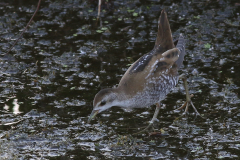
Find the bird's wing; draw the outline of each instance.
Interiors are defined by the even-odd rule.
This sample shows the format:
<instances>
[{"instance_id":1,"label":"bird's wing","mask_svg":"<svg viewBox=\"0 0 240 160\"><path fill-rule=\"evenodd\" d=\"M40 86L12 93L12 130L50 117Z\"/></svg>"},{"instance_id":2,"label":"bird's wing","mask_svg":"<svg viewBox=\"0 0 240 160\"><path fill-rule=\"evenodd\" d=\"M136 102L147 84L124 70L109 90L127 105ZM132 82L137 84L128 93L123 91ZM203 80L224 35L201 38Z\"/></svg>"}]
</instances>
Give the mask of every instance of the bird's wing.
<instances>
[{"instance_id":1,"label":"bird's wing","mask_svg":"<svg viewBox=\"0 0 240 160\"><path fill-rule=\"evenodd\" d=\"M170 49L174 48L175 46L173 42L172 35L169 23L167 16L167 14L164 9L163 9L159 18L158 23L158 30L157 37L155 43L154 49L154 54L161 54Z\"/></svg>"},{"instance_id":2,"label":"bird's wing","mask_svg":"<svg viewBox=\"0 0 240 160\"><path fill-rule=\"evenodd\" d=\"M163 74L167 74L177 76L177 70L178 68L176 63L175 63L178 59L181 52L178 48L174 48L167 51L162 54L154 55L149 54L145 55L136 61L126 72L123 76L119 84L119 87L122 87L123 91L125 88L129 92L131 91L133 95L140 90L143 90L149 78L155 77L157 78ZM140 67L136 67L136 64L140 65L138 66Z\"/></svg>"},{"instance_id":3,"label":"bird's wing","mask_svg":"<svg viewBox=\"0 0 240 160\"><path fill-rule=\"evenodd\" d=\"M154 76L156 77L162 74L168 74L168 73L172 67L176 67L173 65L177 63L175 63L179 58L180 53L181 53L179 49L178 48L174 48L165 52L161 55L158 55L154 57L153 58L149 63L149 69L147 79L150 76Z\"/></svg>"},{"instance_id":4,"label":"bird's wing","mask_svg":"<svg viewBox=\"0 0 240 160\"><path fill-rule=\"evenodd\" d=\"M152 59L154 57L162 54L170 49L174 48L175 46L173 42L172 35L169 23L167 16L167 14L164 9L163 9L159 18L158 25L158 31L157 36L153 50L147 54L144 55L134 63L129 71L130 74L132 74L143 71Z\"/></svg>"},{"instance_id":5,"label":"bird's wing","mask_svg":"<svg viewBox=\"0 0 240 160\"><path fill-rule=\"evenodd\" d=\"M153 74L157 72L165 72L172 67L173 67L174 64L177 65L178 70L181 66L183 62L185 54L185 42L184 38L182 34L180 34L176 48L175 48L168 50L161 55L156 55L156 57L152 56L154 57L150 60L148 65L151 65L151 69L149 72L149 74Z\"/></svg>"}]
</instances>

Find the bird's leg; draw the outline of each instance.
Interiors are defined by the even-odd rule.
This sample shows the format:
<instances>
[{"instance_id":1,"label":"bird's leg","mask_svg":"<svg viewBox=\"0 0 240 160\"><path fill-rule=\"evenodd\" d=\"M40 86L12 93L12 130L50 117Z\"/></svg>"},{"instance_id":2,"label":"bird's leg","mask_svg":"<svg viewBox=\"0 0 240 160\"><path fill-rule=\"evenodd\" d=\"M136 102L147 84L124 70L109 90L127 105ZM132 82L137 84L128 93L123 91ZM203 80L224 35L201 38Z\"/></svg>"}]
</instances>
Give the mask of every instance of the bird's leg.
<instances>
[{"instance_id":1,"label":"bird's leg","mask_svg":"<svg viewBox=\"0 0 240 160\"><path fill-rule=\"evenodd\" d=\"M153 118L152 119L150 122L150 124L153 124L155 120L156 120L159 113L160 107L160 103L156 103L156 107Z\"/></svg>"},{"instance_id":2,"label":"bird's leg","mask_svg":"<svg viewBox=\"0 0 240 160\"><path fill-rule=\"evenodd\" d=\"M160 107L160 103L156 103L156 107L152 120L150 121L148 126L143 130L139 132L138 132L134 134L138 134L142 133L147 130L151 127L152 127L155 120L156 120L159 113Z\"/></svg>"},{"instance_id":3,"label":"bird's leg","mask_svg":"<svg viewBox=\"0 0 240 160\"><path fill-rule=\"evenodd\" d=\"M193 104L191 100L191 97L193 97L193 95L189 95L188 85L187 83L187 79L185 75L186 74L183 74L179 76L179 79L182 79L183 81L184 86L186 94L186 102L179 108L178 109L178 110L181 109L185 108L185 110L183 114L184 115L187 113L189 105L193 105L192 106L195 111L197 115L201 116Z\"/></svg>"}]
</instances>

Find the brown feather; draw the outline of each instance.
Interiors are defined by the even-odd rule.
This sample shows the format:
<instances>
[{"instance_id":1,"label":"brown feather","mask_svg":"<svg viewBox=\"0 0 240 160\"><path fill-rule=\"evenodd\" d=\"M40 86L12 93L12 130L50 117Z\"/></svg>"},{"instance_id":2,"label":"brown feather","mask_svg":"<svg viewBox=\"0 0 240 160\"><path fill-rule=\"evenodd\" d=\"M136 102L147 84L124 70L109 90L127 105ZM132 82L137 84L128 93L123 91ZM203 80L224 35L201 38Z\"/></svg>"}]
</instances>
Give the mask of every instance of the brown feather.
<instances>
[{"instance_id":1,"label":"brown feather","mask_svg":"<svg viewBox=\"0 0 240 160\"><path fill-rule=\"evenodd\" d=\"M139 90L143 90L146 86L148 83L148 79L155 77L155 80L158 81L158 77L162 76L160 75L162 74L172 76L177 76L177 68L175 63L178 59L180 52L177 48L173 48L173 49L167 51L162 54L154 55L153 54L151 58L148 63L148 64L144 70L145 71L138 72L134 74L129 74L129 70L130 71L132 66L134 66L136 62L129 68L122 78L119 84L118 88L122 90L127 91L126 93L129 93L129 97L136 94Z\"/></svg>"},{"instance_id":2,"label":"brown feather","mask_svg":"<svg viewBox=\"0 0 240 160\"><path fill-rule=\"evenodd\" d=\"M141 57L134 63L131 66L126 72L120 81L118 88L129 93L129 96L136 94L139 90L143 90L147 82L147 79L142 77L156 76L160 76L159 74L164 71L165 71L170 68L177 59L178 52L177 54L178 49L174 48L175 46L173 42L171 30L165 10L162 10L159 20L158 30L157 37L155 44L154 49L150 52ZM175 68L176 71L170 70L168 70L168 72L173 74L177 74L177 71ZM156 61L160 61L157 64ZM169 50L172 49L174 50Z\"/></svg>"}]
</instances>

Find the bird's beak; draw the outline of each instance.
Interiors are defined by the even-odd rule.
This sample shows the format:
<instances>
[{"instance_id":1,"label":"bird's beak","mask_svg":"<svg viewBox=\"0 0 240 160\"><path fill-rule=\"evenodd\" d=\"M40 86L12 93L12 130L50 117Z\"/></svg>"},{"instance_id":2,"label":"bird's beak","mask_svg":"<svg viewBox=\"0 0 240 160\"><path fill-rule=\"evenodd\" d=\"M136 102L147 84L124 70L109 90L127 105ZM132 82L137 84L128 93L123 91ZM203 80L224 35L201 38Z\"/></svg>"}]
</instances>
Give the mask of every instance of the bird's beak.
<instances>
[{"instance_id":1,"label":"bird's beak","mask_svg":"<svg viewBox=\"0 0 240 160\"><path fill-rule=\"evenodd\" d=\"M99 110L93 110L90 116L89 117L88 122L86 123L90 123L90 121L98 114Z\"/></svg>"}]
</instances>

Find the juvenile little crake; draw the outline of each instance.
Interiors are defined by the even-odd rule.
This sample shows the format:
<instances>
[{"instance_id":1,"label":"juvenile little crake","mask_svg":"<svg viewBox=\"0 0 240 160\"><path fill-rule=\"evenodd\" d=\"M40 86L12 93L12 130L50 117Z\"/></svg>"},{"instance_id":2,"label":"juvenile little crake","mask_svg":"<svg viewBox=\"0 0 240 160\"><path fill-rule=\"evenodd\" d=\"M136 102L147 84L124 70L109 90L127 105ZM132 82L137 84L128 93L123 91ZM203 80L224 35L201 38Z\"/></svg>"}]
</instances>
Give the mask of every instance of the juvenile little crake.
<instances>
[{"instance_id":1,"label":"juvenile little crake","mask_svg":"<svg viewBox=\"0 0 240 160\"><path fill-rule=\"evenodd\" d=\"M172 35L166 12L163 9L159 18L157 38L153 50L139 58L135 63L133 63L123 76L117 88L110 88L104 89L98 92L95 97L93 103L93 110L88 120L89 123L97 114L114 106L118 106L124 108L141 108L150 106L156 103L156 110L150 124L151 125L156 118L158 114L160 107L160 103L171 90L177 84L179 77L178 70L182 65L185 53L185 42L184 38L181 33L177 42L176 40L177 45L175 46L173 42ZM185 114L187 110L190 103L198 114L192 103L188 92L187 83L185 76L180 77L184 79L184 85L186 92L187 102L180 108L186 107Z\"/></svg>"}]
</instances>

